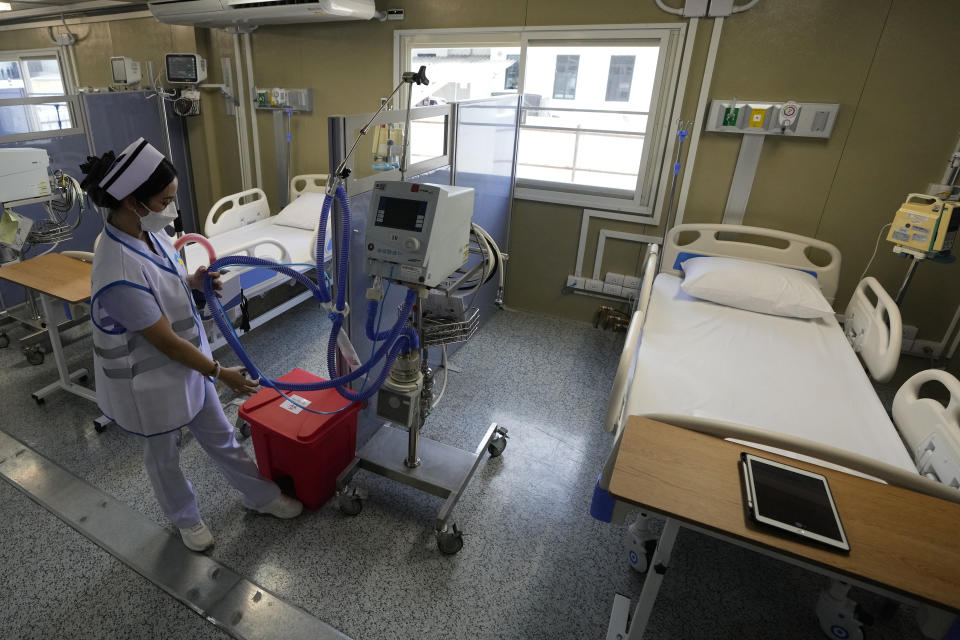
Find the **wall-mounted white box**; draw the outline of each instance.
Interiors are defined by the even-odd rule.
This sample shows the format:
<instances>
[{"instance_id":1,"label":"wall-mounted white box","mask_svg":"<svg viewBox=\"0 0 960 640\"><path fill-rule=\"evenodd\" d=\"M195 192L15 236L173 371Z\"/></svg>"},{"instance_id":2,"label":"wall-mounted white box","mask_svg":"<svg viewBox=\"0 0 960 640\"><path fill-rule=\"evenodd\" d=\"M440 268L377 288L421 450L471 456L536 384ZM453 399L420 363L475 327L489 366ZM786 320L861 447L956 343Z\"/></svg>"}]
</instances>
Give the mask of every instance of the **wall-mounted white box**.
<instances>
[{"instance_id":1,"label":"wall-mounted white box","mask_svg":"<svg viewBox=\"0 0 960 640\"><path fill-rule=\"evenodd\" d=\"M607 272L605 279L605 283L610 284L622 286L623 284L624 276L625 275L611 272Z\"/></svg>"},{"instance_id":2,"label":"wall-mounted white box","mask_svg":"<svg viewBox=\"0 0 960 640\"><path fill-rule=\"evenodd\" d=\"M604 294L616 296L621 297L623 288L620 285L605 283L603 289Z\"/></svg>"},{"instance_id":3,"label":"wall-mounted white box","mask_svg":"<svg viewBox=\"0 0 960 640\"><path fill-rule=\"evenodd\" d=\"M604 283L600 280L592 279L586 279L584 288L589 291L602 292Z\"/></svg>"},{"instance_id":4,"label":"wall-mounted white box","mask_svg":"<svg viewBox=\"0 0 960 640\"><path fill-rule=\"evenodd\" d=\"M639 289L641 285L641 278L634 276L624 275L622 286L626 288L635 289Z\"/></svg>"}]
</instances>

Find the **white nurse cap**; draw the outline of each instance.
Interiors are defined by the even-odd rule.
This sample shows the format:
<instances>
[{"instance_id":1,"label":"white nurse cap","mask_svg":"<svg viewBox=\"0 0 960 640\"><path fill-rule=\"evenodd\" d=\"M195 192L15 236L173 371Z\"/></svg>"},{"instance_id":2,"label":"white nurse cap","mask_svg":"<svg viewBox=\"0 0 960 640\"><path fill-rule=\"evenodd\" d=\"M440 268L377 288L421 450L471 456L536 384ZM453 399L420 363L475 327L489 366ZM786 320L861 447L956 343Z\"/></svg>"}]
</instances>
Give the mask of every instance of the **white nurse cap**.
<instances>
[{"instance_id":1,"label":"white nurse cap","mask_svg":"<svg viewBox=\"0 0 960 640\"><path fill-rule=\"evenodd\" d=\"M117 200L121 200L132 193L150 177L164 158L163 154L141 137L129 145L115 160L113 165L100 183L100 187Z\"/></svg>"}]
</instances>

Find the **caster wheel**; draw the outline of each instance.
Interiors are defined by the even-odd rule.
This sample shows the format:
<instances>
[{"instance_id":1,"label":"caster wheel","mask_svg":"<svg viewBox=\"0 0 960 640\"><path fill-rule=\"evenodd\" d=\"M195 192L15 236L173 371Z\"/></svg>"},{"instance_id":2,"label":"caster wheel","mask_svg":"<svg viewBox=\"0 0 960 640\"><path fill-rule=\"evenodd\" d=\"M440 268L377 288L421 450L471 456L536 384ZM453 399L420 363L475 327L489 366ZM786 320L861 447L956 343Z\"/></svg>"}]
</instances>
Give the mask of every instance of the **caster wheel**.
<instances>
[{"instance_id":1,"label":"caster wheel","mask_svg":"<svg viewBox=\"0 0 960 640\"><path fill-rule=\"evenodd\" d=\"M357 516L362 510L362 501L354 497L345 497L338 500L338 507L343 514L350 516Z\"/></svg>"},{"instance_id":2,"label":"caster wheel","mask_svg":"<svg viewBox=\"0 0 960 640\"><path fill-rule=\"evenodd\" d=\"M32 396L38 406L43 406L41 405L45 404L45 399L34 395Z\"/></svg>"},{"instance_id":3,"label":"caster wheel","mask_svg":"<svg viewBox=\"0 0 960 640\"><path fill-rule=\"evenodd\" d=\"M499 457L505 449L507 445L507 440L505 436L497 435L489 442L487 449L491 457Z\"/></svg>"},{"instance_id":4,"label":"caster wheel","mask_svg":"<svg viewBox=\"0 0 960 640\"><path fill-rule=\"evenodd\" d=\"M439 531L436 533L438 549L445 555L456 555L463 547L463 540L462 533L454 523L449 531Z\"/></svg>"},{"instance_id":5,"label":"caster wheel","mask_svg":"<svg viewBox=\"0 0 960 640\"><path fill-rule=\"evenodd\" d=\"M0 333L0 349L4 349L10 346L10 340L9 336L5 333Z\"/></svg>"},{"instance_id":6,"label":"caster wheel","mask_svg":"<svg viewBox=\"0 0 960 640\"><path fill-rule=\"evenodd\" d=\"M41 348L37 346L25 349L24 353L27 360L31 365L41 365L44 361L45 355Z\"/></svg>"},{"instance_id":7,"label":"caster wheel","mask_svg":"<svg viewBox=\"0 0 960 640\"><path fill-rule=\"evenodd\" d=\"M244 440L250 437L251 432L249 423L243 420L238 419L236 424L236 428L239 440Z\"/></svg>"},{"instance_id":8,"label":"caster wheel","mask_svg":"<svg viewBox=\"0 0 960 640\"><path fill-rule=\"evenodd\" d=\"M94 424L95 432L99 434L100 433L102 433L106 431L108 425L104 424L101 425L101 424L95 421Z\"/></svg>"}]
</instances>

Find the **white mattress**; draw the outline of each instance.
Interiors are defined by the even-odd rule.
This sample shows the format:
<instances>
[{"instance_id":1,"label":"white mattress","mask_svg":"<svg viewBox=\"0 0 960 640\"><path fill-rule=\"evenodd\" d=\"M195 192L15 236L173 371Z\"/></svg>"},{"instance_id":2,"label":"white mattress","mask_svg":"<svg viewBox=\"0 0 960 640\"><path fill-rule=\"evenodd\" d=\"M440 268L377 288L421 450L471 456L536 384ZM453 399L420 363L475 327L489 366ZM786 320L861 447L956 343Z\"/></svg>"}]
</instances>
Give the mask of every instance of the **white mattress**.
<instances>
[{"instance_id":1,"label":"white mattress","mask_svg":"<svg viewBox=\"0 0 960 640\"><path fill-rule=\"evenodd\" d=\"M805 320L754 313L695 299L680 291L680 277L660 273L655 280L648 316L642 334L638 361L627 404L628 414L671 413L723 420L800 437L854 452L915 472L911 458L836 320ZM805 456L786 454L808 460Z\"/></svg>"}]
</instances>

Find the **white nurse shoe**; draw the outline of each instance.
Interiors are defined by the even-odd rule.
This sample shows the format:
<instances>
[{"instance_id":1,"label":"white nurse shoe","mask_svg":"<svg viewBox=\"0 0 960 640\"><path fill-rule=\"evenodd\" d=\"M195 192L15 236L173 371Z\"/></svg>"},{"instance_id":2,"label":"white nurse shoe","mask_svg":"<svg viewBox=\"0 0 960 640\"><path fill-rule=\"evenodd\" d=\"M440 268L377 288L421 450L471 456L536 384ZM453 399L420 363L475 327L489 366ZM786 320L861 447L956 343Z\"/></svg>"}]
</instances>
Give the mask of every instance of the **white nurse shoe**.
<instances>
[{"instance_id":1,"label":"white nurse shoe","mask_svg":"<svg viewBox=\"0 0 960 640\"><path fill-rule=\"evenodd\" d=\"M303 509L302 503L298 500L287 496L281 493L279 496L263 507L257 510L260 513L268 514L283 519L287 519L294 518L300 515Z\"/></svg>"},{"instance_id":2,"label":"white nurse shoe","mask_svg":"<svg viewBox=\"0 0 960 640\"><path fill-rule=\"evenodd\" d=\"M211 532L207 526L201 521L191 527L183 529L179 529L184 545L192 551L201 552L206 550L213 546L214 540Z\"/></svg>"}]
</instances>

